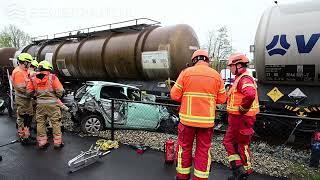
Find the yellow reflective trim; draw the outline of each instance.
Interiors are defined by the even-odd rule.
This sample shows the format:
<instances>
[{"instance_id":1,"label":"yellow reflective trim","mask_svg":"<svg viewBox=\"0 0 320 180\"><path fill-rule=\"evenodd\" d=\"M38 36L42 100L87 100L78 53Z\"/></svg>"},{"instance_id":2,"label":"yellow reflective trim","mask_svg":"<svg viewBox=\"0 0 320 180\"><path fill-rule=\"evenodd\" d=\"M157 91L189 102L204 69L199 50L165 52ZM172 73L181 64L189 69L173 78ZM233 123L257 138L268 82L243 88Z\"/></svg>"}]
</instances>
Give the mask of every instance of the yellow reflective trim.
<instances>
[{"instance_id":1,"label":"yellow reflective trim","mask_svg":"<svg viewBox=\"0 0 320 180\"><path fill-rule=\"evenodd\" d=\"M252 166L251 167L251 162L249 161L251 161L248 150L248 145L246 145L244 146L245 150L244 150L246 157L246 161L247 167L246 165L245 170L247 170L251 168Z\"/></svg>"},{"instance_id":2,"label":"yellow reflective trim","mask_svg":"<svg viewBox=\"0 0 320 180\"><path fill-rule=\"evenodd\" d=\"M208 157L207 168L207 172L210 172L211 163L212 159L211 156L211 152L212 142L211 145L209 149L208 150Z\"/></svg>"},{"instance_id":3,"label":"yellow reflective trim","mask_svg":"<svg viewBox=\"0 0 320 180\"><path fill-rule=\"evenodd\" d=\"M184 92L183 95L184 96L200 97L205 97L212 98L216 97L212 94L206 93L192 92Z\"/></svg>"},{"instance_id":4,"label":"yellow reflective trim","mask_svg":"<svg viewBox=\"0 0 320 180\"><path fill-rule=\"evenodd\" d=\"M227 110L229 110L238 111L239 109L239 107L237 107L227 106Z\"/></svg>"},{"instance_id":5,"label":"yellow reflective trim","mask_svg":"<svg viewBox=\"0 0 320 180\"><path fill-rule=\"evenodd\" d=\"M246 166L243 166L246 171L252 168L252 166L250 165Z\"/></svg>"},{"instance_id":6,"label":"yellow reflective trim","mask_svg":"<svg viewBox=\"0 0 320 180\"><path fill-rule=\"evenodd\" d=\"M185 168L178 168L177 166L176 170L178 173L183 174L190 174L191 170L191 167Z\"/></svg>"},{"instance_id":7,"label":"yellow reflective trim","mask_svg":"<svg viewBox=\"0 0 320 180\"><path fill-rule=\"evenodd\" d=\"M200 171L196 169L194 169L194 175L200 178L208 178L209 176L209 171L203 172L204 171Z\"/></svg>"},{"instance_id":8,"label":"yellow reflective trim","mask_svg":"<svg viewBox=\"0 0 320 180\"><path fill-rule=\"evenodd\" d=\"M226 93L225 88L223 88L219 90L219 93L225 93L225 91Z\"/></svg>"},{"instance_id":9,"label":"yellow reflective trim","mask_svg":"<svg viewBox=\"0 0 320 180\"><path fill-rule=\"evenodd\" d=\"M191 115L192 99L191 101L191 98L193 97L187 97L187 114L190 115Z\"/></svg>"},{"instance_id":10,"label":"yellow reflective trim","mask_svg":"<svg viewBox=\"0 0 320 180\"><path fill-rule=\"evenodd\" d=\"M247 87L251 87L256 88L254 84L245 84L242 86L242 90L243 89Z\"/></svg>"},{"instance_id":11,"label":"yellow reflective trim","mask_svg":"<svg viewBox=\"0 0 320 180\"><path fill-rule=\"evenodd\" d=\"M205 116L199 116L185 115L186 114L179 113L180 118L192 119L196 120L209 121L214 120L215 117L213 116L209 117Z\"/></svg>"},{"instance_id":12,"label":"yellow reflective trim","mask_svg":"<svg viewBox=\"0 0 320 180\"><path fill-rule=\"evenodd\" d=\"M231 98L230 105L233 106L234 104L234 97L235 93L234 92L233 94L231 90ZM236 89L235 87L234 89Z\"/></svg>"},{"instance_id":13,"label":"yellow reflective trim","mask_svg":"<svg viewBox=\"0 0 320 180\"><path fill-rule=\"evenodd\" d=\"M210 117L213 117L214 115L214 106L215 108L214 104L214 100L212 99L210 99Z\"/></svg>"},{"instance_id":14,"label":"yellow reflective trim","mask_svg":"<svg viewBox=\"0 0 320 180\"><path fill-rule=\"evenodd\" d=\"M209 123L214 123L214 118L211 120L196 120L188 118L181 118L183 117L179 118L184 121L193 122L206 124Z\"/></svg>"},{"instance_id":15,"label":"yellow reflective trim","mask_svg":"<svg viewBox=\"0 0 320 180\"><path fill-rule=\"evenodd\" d=\"M179 144L178 151L178 156L177 165L177 169L180 168L178 169L182 168L182 158L181 153L182 155L182 149L180 145Z\"/></svg>"},{"instance_id":16,"label":"yellow reflective trim","mask_svg":"<svg viewBox=\"0 0 320 180\"><path fill-rule=\"evenodd\" d=\"M238 154L234 154L229 156L228 157L229 162L237 160L241 160L240 156Z\"/></svg>"},{"instance_id":17,"label":"yellow reflective trim","mask_svg":"<svg viewBox=\"0 0 320 180\"><path fill-rule=\"evenodd\" d=\"M177 83L175 83L174 86L181 90L182 90L183 87L179 84Z\"/></svg>"},{"instance_id":18,"label":"yellow reflective trim","mask_svg":"<svg viewBox=\"0 0 320 180\"><path fill-rule=\"evenodd\" d=\"M190 174L191 170L191 167L183 168L182 167L182 154L183 150L181 146L179 144L178 149L178 155L177 164L176 171L181 174Z\"/></svg>"}]
</instances>

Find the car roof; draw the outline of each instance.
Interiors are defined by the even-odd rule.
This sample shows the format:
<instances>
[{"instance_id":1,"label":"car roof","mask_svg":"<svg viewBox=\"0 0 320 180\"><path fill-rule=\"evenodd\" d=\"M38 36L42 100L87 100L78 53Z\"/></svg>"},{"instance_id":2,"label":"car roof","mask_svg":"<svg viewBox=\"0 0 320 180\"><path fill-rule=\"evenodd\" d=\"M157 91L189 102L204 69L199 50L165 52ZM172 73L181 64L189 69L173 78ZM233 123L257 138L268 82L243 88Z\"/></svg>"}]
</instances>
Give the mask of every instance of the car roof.
<instances>
[{"instance_id":1,"label":"car roof","mask_svg":"<svg viewBox=\"0 0 320 180\"><path fill-rule=\"evenodd\" d=\"M90 85L94 85L109 86L124 87L132 89L140 90L140 89L134 86L127 85L118 83L103 81L87 81L86 84Z\"/></svg>"}]
</instances>

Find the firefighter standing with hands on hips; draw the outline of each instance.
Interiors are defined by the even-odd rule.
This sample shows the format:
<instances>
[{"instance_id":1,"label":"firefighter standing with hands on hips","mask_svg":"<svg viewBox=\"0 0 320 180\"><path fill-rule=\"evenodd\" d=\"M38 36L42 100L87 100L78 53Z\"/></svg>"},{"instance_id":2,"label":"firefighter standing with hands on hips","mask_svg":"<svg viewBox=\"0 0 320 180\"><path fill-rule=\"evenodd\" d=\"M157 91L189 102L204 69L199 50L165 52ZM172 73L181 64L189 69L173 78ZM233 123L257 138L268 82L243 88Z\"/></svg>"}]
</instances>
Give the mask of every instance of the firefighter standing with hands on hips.
<instances>
[{"instance_id":1,"label":"firefighter standing with hands on hips","mask_svg":"<svg viewBox=\"0 0 320 180\"><path fill-rule=\"evenodd\" d=\"M193 180L206 180L209 176L211 161L211 157L210 153L215 115L216 104L223 104L226 100L226 93L224 87L224 83L219 73L213 69L209 67L209 60L208 53L203 50L198 50L193 53L192 58L193 66L186 69L181 72L177 80L170 93L172 99L181 103L179 114L180 122L178 126L178 140L176 150L176 179L180 180L189 179L190 177L192 162L192 150L194 138L196 137L196 150L194 158L194 172Z\"/></svg>"},{"instance_id":2,"label":"firefighter standing with hands on hips","mask_svg":"<svg viewBox=\"0 0 320 180\"><path fill-rule=\"evenodd\" d=\"M46 120L49 119L52 125L53 133L54 149L59 149L63 147L62 138L61 128L60 126L61 112L60 108L57 103L58 98L62 96L64 92L62 85L58 78L53 74L49 72L54 69L49 62L44 60L39 63L39 68L40 72L33 77L32 77L27 86L27 92L30 94L34 93L36 97L36 101L37 105L36 110L37 134L37 138L38 144L39 149L46 149L49 145L47 138L46 127Z\"/></svg>"},{"instance_id":3,"label":"firefighter standing with hands on hips","mask_svg":"<svg viewBox=\"0 0 320 180\"><path fill-rule=\"evenodd\" d=\"M15 91L15 101L17 108L17 117L18 135L20 139L21 144L24 145L35 144L35 141L31 138L30 134L30 130L33 114L33 108L32 104L31 97L27 95L26 88L28 81L30 80L28 76L28 69L33 59L31 55L27 53L22 53L17 57L18 63L19 65L13 70L12 75L13 86Z\"/></svg>"},{"instance_id":4,"label":"firefighter standing with hands on hips","mask_svg":"<svg viewBox=\"0 0 320 180\"><path fill-rule=\"evenodd\" d=\"M253 127L256 120L256 114L259 113L259 104L257 90L257 86L255 82L253 77L250 76L246 69L247 65L249 61L245 54L237 53L230 56L228 60L228 65L233 75L236 75L235 80L232 86L228 92L227 108L228 116L228 128L224 138L223 143L226 149L228 158L233 174L227 179L230 180L247 179L252 172L252 168L250 152L249 145L252 137L254 133Z\"/></svg>"}]
</instances>

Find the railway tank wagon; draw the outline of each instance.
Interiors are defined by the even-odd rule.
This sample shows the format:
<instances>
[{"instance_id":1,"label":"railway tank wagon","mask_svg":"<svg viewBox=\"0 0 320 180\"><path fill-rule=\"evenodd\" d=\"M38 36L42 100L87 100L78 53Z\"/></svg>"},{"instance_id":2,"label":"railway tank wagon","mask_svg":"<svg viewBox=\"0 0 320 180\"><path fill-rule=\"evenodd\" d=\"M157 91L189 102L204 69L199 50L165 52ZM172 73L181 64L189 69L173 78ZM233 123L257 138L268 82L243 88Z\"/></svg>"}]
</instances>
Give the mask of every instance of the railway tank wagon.
<instances>
[{"instance_id":1,"label":"railway tank wagon","mask_svg":"<svg viewBox=\"0 0 320 180\"><path fill-rule=\"evenodd\" d=\"M313 131L317 129L320 118L320 27L318 20L320 17L320 2L316 0L311 1L285 5L277 5L266 10L262 16L256 33L254 47L254 54L255 66L257 74L259 97L262 112L271 114L288 115L297 117L298 118L273 117L277 120L277 124L284 124L283 128L293 127L297 126L297 129L303 131ZM303 117L307 118L300 122L299 119Z\"/></svg>"},{"instance_id":2,"label":"railway tank wagon","mask_svg":"<svg viewBox=\"0 0 320 180\"><path fill-rule=\"evenodd\" d=\"M28 52L39 61L44 59L52 62L55 71L62 81L67 82L72 86L82 81L91 80L99 80L119 82L137 86L144 90L156 92L169 92L164 83L166 79L176 79L181 71L190 60L192 53L199 48L199 44L198 39L193 29L189 26L184 24L162 27L158 25L158 22L148 19L136 19L132 21L128 21L112 24L108 24L106 29L98 31L94 31L95 27L55 34L54 39L46 39L36 40L31 44L23 48L16 52L16 56L22 52ZM133 25L118 27L122 24L134 23ZM12 65L17 64L14 60ZM67 36L57 37L66 34ZM149 23L139 23L145 21Z\"/></svg>"}]
</instances>

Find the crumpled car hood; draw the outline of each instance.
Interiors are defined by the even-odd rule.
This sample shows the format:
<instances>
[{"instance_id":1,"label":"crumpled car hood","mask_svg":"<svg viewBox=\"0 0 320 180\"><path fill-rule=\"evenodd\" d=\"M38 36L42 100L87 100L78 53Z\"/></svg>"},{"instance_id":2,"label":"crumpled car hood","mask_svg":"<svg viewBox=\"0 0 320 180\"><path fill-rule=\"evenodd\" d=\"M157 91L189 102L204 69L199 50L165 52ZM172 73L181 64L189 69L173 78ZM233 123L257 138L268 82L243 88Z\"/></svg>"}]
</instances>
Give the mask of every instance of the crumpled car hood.
<instances>
[{"instance_id":1,"label":"crumpled car hood","mask_svg":"<svg viewBox=\"0 0 320 180\"><path fill-rule=\"evenodd\" d=\"M87 99L87 101L92 99L94 97L98 102L100 99L100 91L101 87L99 86L94 86L90 87L87 87L86 92L86 93L81 99L79 102L80 105L83 105L86 101Z\"/></svg>"}]
</instances>

